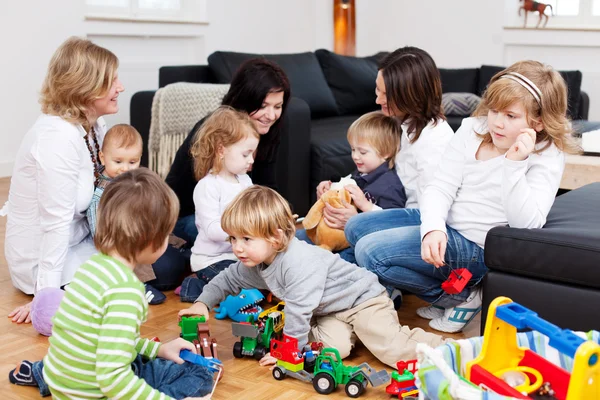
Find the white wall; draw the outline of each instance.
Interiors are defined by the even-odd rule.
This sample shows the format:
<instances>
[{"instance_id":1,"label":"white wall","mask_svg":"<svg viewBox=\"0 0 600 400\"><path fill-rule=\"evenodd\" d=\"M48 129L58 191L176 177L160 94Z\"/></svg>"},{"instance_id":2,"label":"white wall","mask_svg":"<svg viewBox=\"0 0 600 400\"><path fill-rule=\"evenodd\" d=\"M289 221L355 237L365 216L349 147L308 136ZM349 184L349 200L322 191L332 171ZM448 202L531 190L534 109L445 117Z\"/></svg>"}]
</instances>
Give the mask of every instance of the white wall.
<instances>
[{"instance_id":1,"label":"white wall","mask_svg":"<svg viewBox=\"0 0 600 400\"><path fill-rule=\"evenodd\" d=\"M119 98L120 110L118 114L106 118L109 125L121 122L129 123L129 101L136 91L156 89L158 85L158 68L163 65L202 64L214 50L273 53L311 51L322 47L332 49L332 8L329 0L207 0L208 24L167 24L86 20L85 0L63 0L56 2L41 0L3 2L0 6L0 86L4 94L0 98L0 120L3 124L0 134L0 176L10 176L14 159L24 135L34 122L40 112L38 96L48 63L55 49L71 35L86 37L114 52L120 59L119 74L127 90Z\"/></svg>"}]
</instances>

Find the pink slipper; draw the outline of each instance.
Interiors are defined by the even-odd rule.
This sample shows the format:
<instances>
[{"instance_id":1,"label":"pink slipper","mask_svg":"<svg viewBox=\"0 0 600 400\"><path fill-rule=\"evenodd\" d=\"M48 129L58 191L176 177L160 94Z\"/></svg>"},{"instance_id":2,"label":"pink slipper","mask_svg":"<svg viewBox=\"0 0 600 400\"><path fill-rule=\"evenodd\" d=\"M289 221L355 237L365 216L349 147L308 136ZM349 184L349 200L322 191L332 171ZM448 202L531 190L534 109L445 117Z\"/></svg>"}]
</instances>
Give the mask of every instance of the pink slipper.
<instances>
[{"instance_id":1,"label":"pink slipper","mask_svg":"<svg viewBox=\"0 0 600 400\"><path fill-rule=\"evenodd\" d=\"M180 295L181 287L180 285L179 287L178 287L174 290L174 294L179 296Z\"/></svg>"}]
</instances>

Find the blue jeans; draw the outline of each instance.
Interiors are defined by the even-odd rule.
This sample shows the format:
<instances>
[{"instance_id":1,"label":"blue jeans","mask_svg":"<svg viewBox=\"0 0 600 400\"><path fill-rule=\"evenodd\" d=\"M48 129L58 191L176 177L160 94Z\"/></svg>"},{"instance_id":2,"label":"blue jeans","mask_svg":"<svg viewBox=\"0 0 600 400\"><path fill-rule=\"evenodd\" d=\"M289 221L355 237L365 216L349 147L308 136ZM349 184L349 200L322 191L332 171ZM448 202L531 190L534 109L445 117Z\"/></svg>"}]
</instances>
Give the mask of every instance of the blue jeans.
<instances>
[{"instance_id":1,"label":"blue jeans","mask_svg":"<svg viewBox=\"0 0 600 400\"><path fill-rule=\"evenodd\" d=\"M348 262L356 264L356 260L354 256L354 249L351 247L347 248L336 253L340 255L340 257ZM297 230L295 235L297 239L314 245L314 243L308 238L305 228Z\"/></svg>"},{"instance_id":2,"label":"blue jeans","mask_svg":"<svg viewBox=\"0 0 600 400\"><path fill-rule=\"evenodd\" d=\"M145 359L139 354L131 365L133 372L137 377L142 379L153 388L167 395L177 399L182 399L186 397L200 397L210 393L213 383L213 374L205 367L187 362L180 365L168 360L157 358L151 361ZM46 383L43 378L43 361L38 361L33 363L32 369L42 397L49 396L51 393Z\"/></svg>"},{"instance_id":3,"label":"blue jeans","mask_svg":"<svg viewBox=\"0 0 600 400\"><path fill-rule=\"evenodd\" d=\"M204 287L215 277L221 272L237 261L231 260L222 260L196 272L196 276L189 276L184 279L182 285L181 284L180 298L182 302L188 302L192 303L199 297L202 292Z\"/></svg>"},{"instance_id":4,"label":"blue jeans","mask_svg":"<svg viewBox=\"0 0 600 400\"><path fill-rule=\"evenodd\" d=\"M178 219L173 230L173 234L187 241L189 245L193 245L195 241L198 234L197 228L195 224L195 215L193 214Z\"/></svg>"},{"instance_id":5,"label":"blue jeans","mask_svg":"<svg viewBox=\"0 0 600 400\"><path fill-rule=\"evenodd\" d=\"M189 269L188 268L191 252L189 249L178 249L170 245L169 245L163 255L152 265L156 278L156 279L146 282L145 283L149 284L161 291L168 290L172 290L179 286L184 276Z\"/></svg>"},{"instance_id":6,"label":"blue jeans","mask_svg":"<svg viewBox=\"0 0 600 400\"><path fill-rule=\"evenodd\" d=\"M389 209L374 213L362 213L350 219L345 228L346 237L354 249L358 265L375 273L383 285L411 292L426 301L444 308L453 307L465 301L471 292L470 288L478 284L487 272L487 268L484 263L484 250L476 244L468 240L455 230L447 226L448 241L445 256L446 265L438 269L421 259L420 214L419 209ZM467 287L459 294L451 295L443 291L441 284L449 277L451 269L467 268L473 275Z\"/></svg>"}]
</instances>

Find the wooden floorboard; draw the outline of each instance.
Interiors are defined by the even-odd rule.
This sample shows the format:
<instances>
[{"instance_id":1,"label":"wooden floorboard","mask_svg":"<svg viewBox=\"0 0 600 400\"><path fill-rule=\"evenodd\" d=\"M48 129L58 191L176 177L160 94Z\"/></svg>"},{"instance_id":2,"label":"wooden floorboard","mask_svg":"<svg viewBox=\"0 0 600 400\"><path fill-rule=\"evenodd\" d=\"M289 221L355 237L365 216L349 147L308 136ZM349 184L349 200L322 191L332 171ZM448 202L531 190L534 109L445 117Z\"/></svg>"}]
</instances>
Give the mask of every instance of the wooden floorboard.
<instances>
[{"instance_id":1,"label":"wooden floorboard","mask_svg":"<svg viewBox=\"0 0 600 400\"><path fill-rule=\"evenodd\" d=\"M217 338L219 345L219 352L225 366L225 374L216 391L214 399L308 399L319 397L310 384L287 378L282 381L275 381L269 369L258 366L257 362L251 359L233 359L232 348L236 338L231 335L231 321L220 321L213 318L210 321L212 335ZM0 318L0 399L39 399L39 394L34 388L11 385L8 381L8 373L21 359L38 360L45 355L48 344L47 338L37 333L30 324L26 325L13 324L9 318ZM179 333L177 322L177 312L187 305L171 292L167 292L168 299L164 304L150 307L149 319L142 328L142 335L150 337L158 336L163 342L176 338ZM6 219L0 216L0 287L0 314L6 316L13 308L31 299L14 288L11 283L4 255L4 242ZM426 321L416 316L415 309L425 304L414 296L405 296L405 303L399 312L400 321L412 327L419 327L431 331ZM385 368L360 343L345 363L358 364L365 361L377 369ZM479 317L476 317L463 334L449 335L456 338L470 337L479 335ZM391 398L385 392L385 386L375 388L368 388L363 398L382 399ZM0 209L8 197L9 178L1 178L0 183ZM326 399L347 399L342 386Z\"/></svg>"}]
</instances>

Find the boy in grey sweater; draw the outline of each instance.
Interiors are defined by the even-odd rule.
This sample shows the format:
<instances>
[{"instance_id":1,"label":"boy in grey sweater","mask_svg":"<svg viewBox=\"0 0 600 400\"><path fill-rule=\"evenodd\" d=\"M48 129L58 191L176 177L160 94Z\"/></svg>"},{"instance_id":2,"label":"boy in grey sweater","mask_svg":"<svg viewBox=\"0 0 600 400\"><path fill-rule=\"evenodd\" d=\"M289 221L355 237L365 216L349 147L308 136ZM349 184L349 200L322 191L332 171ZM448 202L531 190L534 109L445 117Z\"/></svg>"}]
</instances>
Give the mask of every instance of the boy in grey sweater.
<instances>
[{"instance_id":1,"label":"boy in grey sweater","mask_svg":"<svg viewBox=\"0 0 600 400\"><path fill-rule=\"evenodd\" d=\"M286 201L272 189L253 185L238 195L225 210L221 220L224 231L229 234L234 254L240 260L216 276L205 288L192 307L180 311L178 316L191 315L203 315L208 318L209 310L230 294L236 294L243 288L268 289L277 297L285 301L285 320L284 333L297 339L300 350L310 341L321 341L325 346L337 348L342 358L348 356L357 337L381 361L394 368L398 360L415 358L415 346L419 341L435 347L445 342L441 336L426 332L418 328L412 329L400 325L392 302L375 274L343 260L339 256L320 248L298 240L294 237L295 226L291 211Z\"/></svg>"}]
</instances>

